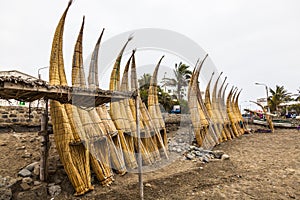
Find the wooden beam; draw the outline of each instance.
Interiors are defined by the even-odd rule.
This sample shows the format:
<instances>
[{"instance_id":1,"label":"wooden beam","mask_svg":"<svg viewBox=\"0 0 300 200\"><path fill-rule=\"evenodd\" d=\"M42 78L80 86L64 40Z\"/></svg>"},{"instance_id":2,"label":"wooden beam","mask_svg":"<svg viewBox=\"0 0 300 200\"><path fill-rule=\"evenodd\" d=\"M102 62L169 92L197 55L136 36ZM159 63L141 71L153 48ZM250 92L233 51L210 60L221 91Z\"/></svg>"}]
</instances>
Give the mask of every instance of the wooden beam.
<instances>
[{"instance_id":1,"label":"wooden beam","mask_svg":"<svg viewBox=\"0 0 300 200\"><path fill-rule=\"evenodd\" d=\"M132 98L133 92L120 92L107 90L97 89L96 90L92 89L64 86L37 85L28 84L16 82L3 81L0 85L0 98L5 99L10 99L12 98L23 101L31 102L41 98L45 98L54 100L58 101L63 104L69 103L77 106L90 107L96 107L102 104L110 102L115 100L117 101L126 98ZM82 99L79 101L73 101L77 99Z\"/></svg>"}]
</instances>

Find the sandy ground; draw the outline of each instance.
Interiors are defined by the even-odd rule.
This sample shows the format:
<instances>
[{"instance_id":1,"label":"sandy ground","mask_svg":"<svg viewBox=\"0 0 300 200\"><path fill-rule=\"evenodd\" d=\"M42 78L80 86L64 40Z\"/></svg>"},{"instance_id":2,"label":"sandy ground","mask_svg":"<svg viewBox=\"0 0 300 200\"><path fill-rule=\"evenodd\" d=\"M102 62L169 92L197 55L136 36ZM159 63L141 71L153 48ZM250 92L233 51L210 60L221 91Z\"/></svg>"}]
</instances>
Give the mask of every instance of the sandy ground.
<instances>
[{"instance_id":1,"label":"sandy ground","mask_svg":"<svg viewBox=\"0 0 300 200\"><path fill-rule=\"evenodd\" d=\"M279 129L274 134L266 133L256 133L243 136L221 144L214 148L214 150L221 150L230 156L229 160L218 161L210 162L205 164L198 161L194 162L180 157L163 167L157 166L157 170L143 174L144 182L144 195L145 199L300 199L300 134L297 130ZM39 158L39 141L33 138L37 138L37 133L1 133L0 136L0 175L16 177L19 170ZM95 190L82 197L75 198L70 184L64 173L58 173L62 181L62 193L54 199L139 199L138 182L138 175L133 173L128 173L124 176L115 176L116 181L109 187L102 187L94 180ZM51 162L57 159L54 148L52 149L50 159ZM30 158L23 158L25 153L33 154ZM25 145L25 149L16 149Z\"/></svg>"}]
</instances>

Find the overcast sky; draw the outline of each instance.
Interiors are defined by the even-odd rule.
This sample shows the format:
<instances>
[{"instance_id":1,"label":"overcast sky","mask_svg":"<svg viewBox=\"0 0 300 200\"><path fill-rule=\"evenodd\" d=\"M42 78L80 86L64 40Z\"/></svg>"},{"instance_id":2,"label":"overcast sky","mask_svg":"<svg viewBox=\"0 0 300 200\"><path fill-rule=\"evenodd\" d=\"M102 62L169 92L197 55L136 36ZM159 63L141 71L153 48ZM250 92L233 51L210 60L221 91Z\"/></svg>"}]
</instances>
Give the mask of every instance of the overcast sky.
<instances>
[{"instance_id":1,"label":"overcast sky","mask_svg":"<svg viewBox=\"0 0 300 200\"><path fill-rule=\"evenodd\" d=\"M171 30L182 34L193 40L207 52L215 65L218 71L223 71L228 78L229 83L244 89L239 102L245 105L247 100L254 100L260 97L265 97L265 90L263 86L258 86L253 83L258 82L264 83L273 88L277 85L283 85L289 92L296 93L300 85L299 73L300 61L300 1L294 0L213 0L206 1L192 0L187 1L129 0L111 0L107 1L91 0L75 0L69 11L66 22L64 38L64 55L66 68L71 66L73 48L81 24L82 16L86 15L86 22L84 40L84 51L87 57L92 50L101 29L106 28L103 41L126 31L143 28L159 28ZM0 13L0 70L19 70L37 76L37 69L49 65L49 61L52 39L56 25L67 4L68 0L1 0ZM156 56L153 60L159 60Z\"/></svg>"}]
</instances>

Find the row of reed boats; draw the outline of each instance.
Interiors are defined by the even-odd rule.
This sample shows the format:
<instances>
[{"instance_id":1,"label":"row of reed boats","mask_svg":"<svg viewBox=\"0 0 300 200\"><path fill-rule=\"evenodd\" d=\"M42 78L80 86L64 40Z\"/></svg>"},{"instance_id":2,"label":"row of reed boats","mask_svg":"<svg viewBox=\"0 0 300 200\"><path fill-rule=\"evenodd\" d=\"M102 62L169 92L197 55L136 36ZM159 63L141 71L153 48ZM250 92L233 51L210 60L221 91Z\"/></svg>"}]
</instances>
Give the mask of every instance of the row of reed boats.
<instances>
[{"instance_id":1,"label":"row of reed boats","mask_svg":"<svg viewBox=\"0 0 300 200\"><path fill-rule=\"evenodd\" d=\"M138 116L141 136L141 142L140 149L143 165L150 165L164 158L168 159L168 144L165 123L162 116L158 100L157 76L162 57L156 66L150 83L147 108L138 95L137 99L139 116L136 112L135 99L129 98L111 102L109 112L105 105L87 109L69 104L63 104L54 100L50 100L50 111L56 147L67 175L75 190L75 195L81 195L93 189L91 182L91 169L95 174L100 183L104 185L111 185L114 173L123 175L129 170L137 168L138 136L136 120ZM246 131L241 114L238 107L238 100L240 93L236 88L232 88L225 102L225 91L228 85L223 82L221 88L217 91L218 78L211 96L210 91L211 78L206 90L205 101L201 96L198 79L205 58L196 64L189 86L188 100L195 137L199 146L210 148L220 143L240 136ZM92 54L87 81L85 75L83 67L82 42L84 26L84 19L75 45L72 66L72 87L95 89L99 88L98 71L98 53L103 32L100 35ZM68 86L64 67L63 52L63 35L66 16L72 2L70 1L57 26L53 40L50 59L49 80L50 85ZM138 91L138 85L134 49L127 62L121 79L120 65L125 48L132 38L129 38L117 57L111 72L109 88L112 91L119 91L123 92Z\"/></svg>"},{"instance_id":2,"label":"row of reed boats","mask_svg":"<svg viewBox=\"0 0 300 200\"><path fill-rule=\"evenodd\" d=\"M202 97L198 80L203 65L208 55L206 55L202 61L198 61L192 75L188 90L188 103L196 140L198 145L207 148L211 148L223 142L240 136L248 131L238 105L238 100L242 90L238 91L237 87L232 87L226 99L225 92L228 86L228 82L225 86L227 77L225 77L218 90L218 86L222 73L219 74L213 86L213 90L212 95L210 90L214 74L212 74L205 90L205 97Z\"/></svg>"}]
</instances>

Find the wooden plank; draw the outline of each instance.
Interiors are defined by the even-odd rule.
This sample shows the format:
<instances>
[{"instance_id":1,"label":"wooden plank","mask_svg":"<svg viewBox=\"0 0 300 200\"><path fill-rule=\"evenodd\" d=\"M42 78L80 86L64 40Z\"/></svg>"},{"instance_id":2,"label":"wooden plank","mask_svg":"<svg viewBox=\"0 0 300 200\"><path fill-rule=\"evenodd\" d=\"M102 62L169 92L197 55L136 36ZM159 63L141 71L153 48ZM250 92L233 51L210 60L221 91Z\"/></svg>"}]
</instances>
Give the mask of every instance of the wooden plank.
<instances>
[{"instance_id":1,"label":"wooden plank","mask_svg":"<svg viewBox=\"0 0 300 200\"><path fill-rule=\"evenodd\" d=\"M93 107L116 100L127 98L132 98L133 92L113 92L109 90L105 90L97 89L95 90L91 89L63 86L35 85L29 84L4 81L0 85L0 98L7 99L13 99L22 100L30 102L41 98L45 98L59 101L59 102L64 104L67 103L73 104L78 106ZM74 99L82 99L79 101L73 102Z\"/></svg>"}]
</instances>

